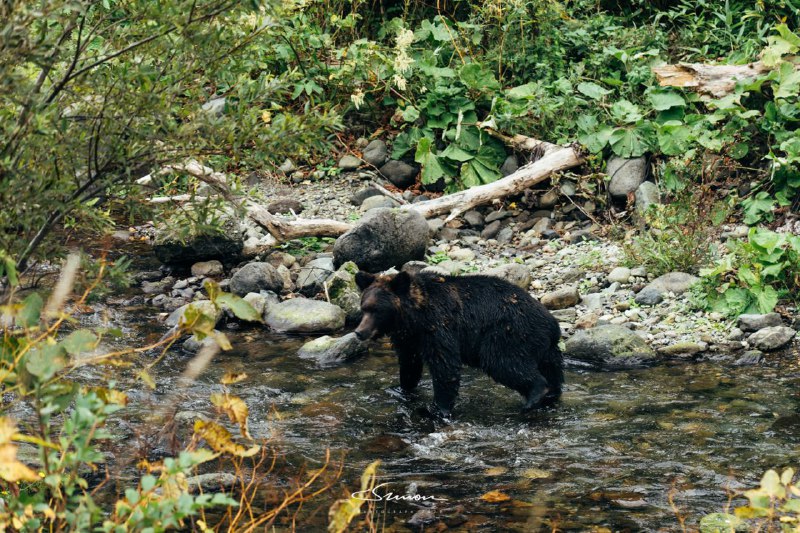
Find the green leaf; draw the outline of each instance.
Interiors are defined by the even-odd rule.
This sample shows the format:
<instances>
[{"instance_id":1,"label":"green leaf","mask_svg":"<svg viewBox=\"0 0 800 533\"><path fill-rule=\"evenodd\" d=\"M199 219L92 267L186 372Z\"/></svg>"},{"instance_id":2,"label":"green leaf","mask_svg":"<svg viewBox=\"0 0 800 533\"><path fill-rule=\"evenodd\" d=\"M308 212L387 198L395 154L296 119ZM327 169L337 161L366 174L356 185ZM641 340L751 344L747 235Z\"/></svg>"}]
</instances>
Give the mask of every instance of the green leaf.
<instances>
[{"instance_id":1,"label":"green leaf","mask_svg":"<svg viewBox=\"0 0 800 533\"><path fill-rule=\"evenodd\" d=\"M740 518L734 515L725 513L713 513L705 516L701 519L699 524L701 533L728 533L737 531L742 529L746 530L746 522Z\"/></svg>"},{"instance_id":2,"label":"green leaf","mask_svg":"<svg viewBox=\"0 0 800 533\"><path fill-rule=\"evenodd\" d=\"M783 244L785 240L782 234L765 229L751 228L748 235L749 242L759 247L768 253L770 253Z\"/></svg>"},{"instance_id":3,"label":"green leaf","mask_svg":"<svg viewBox=\"0 0 800 533\"><path fill-rule=\"evenodd\" d=\"M609 142L614 153L619 156L625 158L639 157L647 151L646 141L637 128L629 127L631 128L617 128L609 135Z\"/></svg>"},{"instance_id":4,"label":"green leaf","mask_svg":"<svg viewBox=\"0 0 800 533\"><path fill-rule=\"evenodd\" d=\"M30 374L36 377L42 382L46 381L53 377L56 373L66 366L65 352L62 346L58 344L47 344L43 343L31 349L27 356L25 367Z\"/></svg>"},{"instance_id":5,"label":"green leaf","mask_svg":"<svg viewBox=\"0 0 800 533\"><path fill-rule=\"evenodd\" d=\"M238 319L253 322L261 322L262 318L254 308L245 300L231 293L222 293L217 296L216 301L219 305L229 309Z\"/></svg>"},{"instance_id":6,"label":"green leaf","mask_svg":"<svg viewBox=\"0 0 800 533\"><path fill-rule=\"evenodd\" d=\"M455 143L451 143L446 149L441 152L440 156L459 162L465 162L470 160L474 158L475 154L466 151L459 147Z\"/></svg>"},{"instance_id":7,"label":"green leaf","mask_svg":"<svg viewBox=\"0 0 800 533\"><path fill-rule=\"evenodd\" d=\"M507 90L506 94L507 98L512 99L528 99L533 97L537 94L538 90L538 84L534 82L530 82L523 85L518 86Z\"/></svg>"},{"instance_id":8,"label":"green leaf","mask_svg":"<svg viewBox=\"0 0 800 533\"><path fill-rule=\"evenodd\" d=\"M692 131L687 126L681 125L666 124L660 126L657 130L657 140L662 153L666 155L675 156L684 154L688 149Z\"/></svg>"},{"instance_id":9,"label":"green leaf","mask_svg":"<svg viewBox=\"0 0 800 533\"><path fill-rule=\"evenodd\" d=\"M794 64L788 62L781 64L780 73L780 79L778 88L775 93L775 98L784 98L797 97L800 90L800 70L795 69Z\"/></svg>"},{"instance_id":10,"label":"green leaf","mask_svg":"<svg viewBox=\"0 0 800 533\"><path fill-rule=\"evenodd\" d=\"M686 103L683 97L679 94L671 90L665 89L657 89L649 92L648 97L654 110L663 111L675 107L685 107Z\"/></svg>"},{"instance_id":11,"label":"green leaf","mask_svg":"<svg viewBox=\"0 0 800 533\"><path fill-rule=\"evenodd\" d=\"M463 165L461 175L463 183L469 187L482 184L490 183L500 178L501 176L500 172L495 168L491 168L487 166L479 160L473 160Z\"/></svg>"},{"instance_id":12,"label":"green leaf","mask_svg":"<svg viewBox=\"0 0 800 533\"><path fill-rule=\"evenodd\" d=\"M432 152L432 141L428 138L424 137L418 142L414 160L423 166L422 170L421 179L422 183L430 185L435 183L440 179L448 175L445 168L437 155Z\"/></svg>"},{"instance_id":13,"label":"green leaf","mask_svg":"<svg viewBox=\"0 0 800 533\"><path fill-rule=\"evenodd\" d=\"M32 293L23 300L21 307L17 315L16 320L18 325L24 328L31 328L39 323L43 306L43 301L37 293Z\"/></svg>"},{"instance_id":14,"label":"green leaf","mask_svg":"<svg viewBox=\"0 0 800 533\"><path fill-rule=\"evenodd\" d=\"M766 285L758 289L754 287L751 290L755 296L756 304L760 313L763 314L769 313L773 311L779 300L779 294L771 285Z\"/></svg>"},{"instance_id":15,"label":"green leaf","mask_svg":"<svg viewBox=\"0 0 800 533\"><path fill-rule=\"evenodd\" d=\"M577 85L577 90L581 93L590 98L594 100L601 100L605 96L611 93L612 91L604 88L596 83L590 82L583 82Z\"/></svg>"},{"instance_id":16,"label":"green leaf","mask_svg":"<svg viewBox=\"0 0 800 533\"><path fill-rule=\"evenodd\" d=\"M414 106L407 106L402 112L402 117L405 122L415 122L420 116L420 111Z\"/></svg>"},{"instance_id":17,"label":"green leaf","mask_svg":"<svg viewBox=\"0 0 800 533\"><path fill-rule=\"evenodd\" d=\"M459 71L459 77L466 87L470 89L482 91L496 91L502 88L496 79L493 72L486 67L478 63L470 63L463 66Z\"/></svg>"},{"instance_id":18,"label":"green leaf","mask_svg":"<svg viewBox=\"0 0 800 533\"><path fill-rule=\"evenodd\" d=\"M785 497L785 489L780 480L780 477L775 470L769 469L763 476L761 480L761 489L769 498L781 498Z\"/></svg>"},{"instance_id":19,"label":"green leaf","mask_svg":"<svg viewBox=\"0 0 800 533\"><path fill-rule=\"evenodd\" d=\"M744 209L744 223L750 225L760 222L764 216L771 213L774 207L775 201L765 192L763 191L758 193L753 197L746 199L742 202Z\"/></svg>"},{"instance_id":20,"label":"green leaf","mask_svg":"<svg viewBox=\"0 0 800 533\"><path fill-rule=\"evenodd\" d=\"M76 355L87 352L94 349L96 346L99 338L92 332L88 330L78 330L69 334L61 343L66 352L72 355Z\"/></svg>"},{"instance_id":21,"label":"green leaf","mask_svg":"<svg viewBox=\"0 0 800 533\"><path fill-rule=\"evenodd\" d=\"M643 116L638 106L624 99L613 104L611 108L611 115L617 120L626 123L634 123L640 120Z\"/></svg>"}]
</instances>

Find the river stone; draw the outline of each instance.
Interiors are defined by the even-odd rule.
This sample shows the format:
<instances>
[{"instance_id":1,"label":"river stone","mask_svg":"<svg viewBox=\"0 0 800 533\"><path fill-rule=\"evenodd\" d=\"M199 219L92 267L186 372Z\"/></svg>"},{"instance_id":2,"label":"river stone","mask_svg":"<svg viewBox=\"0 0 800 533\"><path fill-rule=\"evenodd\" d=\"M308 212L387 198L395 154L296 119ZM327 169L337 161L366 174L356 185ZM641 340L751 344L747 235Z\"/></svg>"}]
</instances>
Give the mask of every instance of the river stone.
<instances>
[{"instance_id":1,"label":"river stone","mask_svg":"<svg viewBox=\"0 0 800 533\"><path fill-rule=\"evenodd\" d=\"M212 337L208 336L204 337L202 341L196 335L192 335L182 343L181 348L184 352L192 354L198 353L204 346L212 346L216 344L216 342ZM221 333L217 330L214 330L215 333Z\"/></svg>"},{"instance_id":2,"label":"river stone","mask_svg":"<svg viewBox=\"0 0 800 533\"><path fill-rule=\"evenodd\" d=\"M485 274L490 276L494 276L505 280L523 289L527 290L531 284L532 278L530 271L526 266L518 263L509 263L487 270Z\"/></svg>"},{"instance_id":3,"label":"river stone","mask_svg":"<svg viewBox=\"0 0 800 533\"><path fill-rule=\"evenodd\" d=\"M424 257L429 238L428 222L416 211L398 209L378 208L367 212L355 226L336 240L333 252L335 265L339 266L348 261L352 261L366 271L377 272L396 266L400 266L408 261Z\"/></svg>"},{"instance_id":4,"label":"river stone","mask_svg":"<svg viewBox=\"0 0 800 533\"><path fill-rule=\"evenodd\" d=\"M744 314L739 316L738 321L738 326L742 331L749 332L754 332L764 328L778 326L782 325L782 320L780 314L772 312L774 313L760 314Z\"/></svg>"},{"instance_id":5,"label":"river stone","mask_svg":"<svg viewBox=\"0 0 800 533\"><path fill-rule=\"evenodd\" d=\"M631 269L624 267L615 267L609 274L607 278L610 283L628 283L630 279L631 275Z\"/></svg>"},{"instance_id":6,"label":"river stone","mask_svg":"<svg viewBox=\"0 0 800 533\"><path fill-rule=\"evenodd\" d=\"M470 210L465 213L462 217L471 227L478 227L483 225L485 221L483 215L479 212L475 210Z\"/></svg>"},{"instance_id":7,"label":"river stone","mask_svg":"<svg viewBox=\"0 0 800 533\"><path fill-rule=\"evenodd\" d=\"M377 139L370 142L365 148L363 152L362 158L366 163L375 167L380 167L385 164L388 158L388 150L386 144L381 140Z\"/></svg>"},{"instance_id":8,"label":"river stone","mask_svg":"<svg viewBox=\"0 0 800 533\"><path fill-rule=\"evenodd\" d=\"M486 240L495 238L500 231L502 222L500 220L496 220L487 224L480 234L481 238Z\"/></svg>"},{"instance_id":9,"label":"river stone","mask_svg":"<svg viewBox=\"0 0 800 533\"><path fill-rule=\"evenodd\" d=\"M663 300L663 292L657 288L651 287L648 286L642 289L636 296L634 302L640 305L652 306L661 303Z\"/></svg>"},{"instance_id":10,"label":"river stone","mask_svg":"<svg viewBox=\"0 0 800 533\"><path fill-rule=\"evenodd\" d=\"M564 287L555 291L553 291L542 296L541 303L548 309L554 310L575 306L580 300L580 296L577 288L573 286L574 287Z\"/></svg>"},{"instance_id":11,"label":"river stone","mask_svg":"<svg viewBox=\"0 0 800 533\"><path fill-rule=\"evenodd\" d=\"M360 211L365 212L373 209L382 208L392 208L397 207L398 204L392 199L388 197L380 195L382 196L371 196L367 198L362 202L360 207Z\"/></svg>"},{"instance_id":12,"label":"river stone","mask_svg":"<svg viewBox=\"0 0 800 533\"><path fill-rule=\"evenodd\" d=\"M351 324L356 323L360 320L362 315L360 305L361 295L355 281L355 276L358 272L358 268L356 264L352 262L346 262L331 277L328 281L328 293L331 303L341 308L346 313L346 322ZM410 263L406 263L403 268L404 268Z\"/></svg>"},{"instance_id":13,"label":"river stone","mask_svg":"<svg viewBox=\"0 0 800 533\"><path fill-rule=\"evenodd\" d=\"M592 293L581 296L581 301L582 305L586 306L588 311L595 311L599 310L603 308L604 302L606 300L606 296L600 293Z\"/></svg>"},{"instance_id":14,"label":"river stone","mask_svg":"<svg viewBox=\"0 0 800 533\"><path fill-rule=\"evenodd\" d=\"M219 321L222 317L222 310L216 308L210 300L196 300L196 301L183 305L175 310L166 318L165 323L168 326L172 327L177 326L179 322L184 316L187 310L190 306L199 310L204 314L215 318L215 323Z\"/></svg>"},{"instance_id":15,"label":"river stone","mask_svg":"<svg viewBox=\"0 0 800 533\"><path fill-rule=\"evenodd\" d=\"M517 171L519 167L517 156L511 153L505 160L499 169L503 177L507 176Z\"/></svg>"},{"instance_id":16,"label":"river stone","mask_svg":"<svg viewBox=\"0 0 800 533\"><path fill-rule=\"evenodd\" d=\"M207 492L223 491L232 487L238 483L237 477L233 474L225 472L218 472L214 473L207 473L189 477L185 481L190 493L195 493L200 491Z\"/></svg>"},{"instance_id":17,"label":"river stone","mask_svg":"<svg viewBox=\"0 0 800 533\"><path fill-rule=\"evenodd\" d=\"M325 281L332 275L335 270L332 257L322 257L309 262L300 269L296 282L297 291L307 296L312 296L323 290Z\"/></svg>"},{"instance_id":18,"label":"river stone","mask_svg":"<svg viewBox=\"0 0 800 533\"><path fill-rule=\"evenodd\" d=\"M411 165L401 161L392 160L388 162L380 168L379 172L385 179L389 180L392 184L401 189L405 189L415 184L417 175L419 171L417 167Z\"/></svg>"},{"instance_id":19,"label":"river stone","mask_svg":"<svg viewBox=\"0 0 800 533\"><path fill-rule=\"evenodd\" d=\"M262 293L249 293L243 297L243 300L247 302L257 313L260 317L264 316L268 306L271 303L278 303L276 302L271 302L267 295L270 294L274 295L274 293L269 293L266 292Z\"/></svg>"},{"instance_id":20,"label":"river stone","mask_svg":"<svg viewBox=\"0 0 800 533\"><path fill-rule=\"evenodd\" d=\"M169 290L174 282L174 278L165 278L164 280L151 282L147 281L142 282L141 289L144 294L155 294L164 293Z\"/></svg>"},{"instance_id":21,"label":"river stone","mask_svg":"<svg viewBox=\"0 0 800 533\"><path fill-rule=\"evenodd\" d=\"M274 214L292 214L292 212L299 215L304 209L303 204L298 200L291 198L278 198L268 204L266 208L269 213Z\"/></svg>"},{"instance_id":22,"label":"river stone","mask_svg":"<svg viewBox=\"0 0 800 533\"><path fill-rule=\"evenodd\" d=\"M457 261L467 262L471 261L475 259L475 252L468 248L452 248L447 254L452 260Z\"/></svg>"},{"instance_id":23,"label":"river stone","mask_svg":"<svg viewBox=\"0 0 800 533\"><path fill-rule=\"evenodd\" d=\"M656 351L661 355L670 356L691 356L707 350L708 346L704 343L697 343L689 341L684 341L660 348Z\"/></svg>"},{"instance_id":24,"label":"river stone","mask_svg":"<svg viewBox=\"0 0 800 533\"><path fill-rule=\"evenodd\" d=\"M287 175L292 173L297 169L294 163L291 159L287 158L279 167L280 171Z\"/></svg>"},{"instance_id":25,"label":"river stone","mask_svg":"<svg viewBox=\"0 0 800 533\"><path fill-rule=\"evenodd\" d=\"M368 343L360 341L356 336L354 332L338 338L327 336L323 336L308 342L303 345L297 353L302 358L314 359L319 366L330 366L349 361L359 356L366 354L368 350Z\"/></svg>"},{"instance_id":26,"label":"river stone","mask_svg":"<svg viewBox=\"0 0 800 533\"><path fill-rule=\"evenodd\" d=\"M748 350L743 353L734 363L734 365L739 366L751 366L760 364L764 358L764 354L759 350Z\"/></svg>"},{"instance_id":27,"label":"river stone","mask_svg":"<svg viewBox=\"0 0 800 533\"><path fill-rule=\"evenodd\" d=\"M681 272L671 272L658 277L647 285L644 290L648 288L656 289L662 294L667 292L671 292L677 295L682 294L688 290L690 286L699 281L699 278L690 274Z\"/></svg>"},{"instance_id":28,"label":"river stone","mask_svg":"<svg viewBox=\"0 0 800 533\"><path fill-rule=\"evenodd\" d=\"M283 289L284 282L277 270L271 264L262 262L251 262L240 269L230 278L230 292L240 296L243 296L251 292L259 292L262 290L272 291L278 293Z\"/></svg>"},{"instance_id":29,"label":"river stone","mask_svg":"<svg viewBox=\"0 0 800 533\"><path fill-rule=\"evenodd\" d=\"M530 231L531 235L536 237L540 236L551 227L552 222L551 218L546 217L538 220L533 226Z\"/></svg>"},{"instance_id":30,"label":"river stone","mask_svg":"<svg viewBox=\"0 0 800 533\"><path fill-rule=\"evenodd\" d=\"M195 235L186 237L176 235L167 224L162 224L157 227L154 239L153 249L157 258L164 264L187 265L206 260L219 259L226 263L236 263L242 256L244 242L243 233L238 222L229 219L223 223L221 233Z\"/></svg>"},{"instance_id":31,"label":"river stone","mask_svg":"<svg viewBox=\"0 0 800 533\"><path fill-rule=\"evenodd\" d=\"M589 329L579 330L565 342L565 356L592 364L601 367L616 368L636 366L655 360L657 356L655 351L639 336L626 327L617 325L603 325Z\"/></svg>"},{"instance_id":32,"label":"river stone","mask_svg":"<svg viewBox=\"0 0 800 533\"><path fill-rule=\"evenodd\" d=\"M361 189L352 195L351 200L351 204L357 206L361 206L366 199L375 196L382 196L382 193L376 188L372 186Z\"/></svg>"},{"instance_id":33,"label":"river stone","mask_svg":"<svg viewBox=\"0 0 800 533\"><path fill-rule=\"evenodd\" d=\"M191 272L192 276L201 278L219 276L223 274L223 266L221 262L217 260L210 260L212 261L198 262L191 266ZM175 286L176 289L180 287Z\"/></svg>"},{"instance_id":34,"label":"river stone","mask_svg":"<svg viewBox=\"0 0 800 533\"><path fill-rule=\"evenodd\" d=\"M645 156L632 159L628 159L612 156L607 163L607 167L606 174L610 176L610 181L608 187L608 191L613 199L622 201L626 199L628 194L635 192L640 185L644 182L646 176L647 168Z\"/></svg>"},{"instance_id":35,"label":"river stone","mask_svg":"<svg viewBox=\"0 0 800 533\"><path fill-rule=\"evenodd\" d=\"M748 339L749 344L759 350L766 351L776 350L790 343L797 333L794 329L784 326L773 326L761 329L751 335Z\"/></svg>"},{"instance_id":36,"label":"river stone","mask_svg":"<svg viewBox=\"0 0 800 533\"><path fill-rule=\"evenodd\" d=\"M345 312L337 306L321 301L302 298L294 298L268 307L265 319L268 326L275 331L287 333L320 333L334 331L342 328L345 323Z\"/></svg>"},{"instance_id":37,"label":"river stone","mask_svg":"<svg viewBox=\"0 0 800 533\"><path fill-rule=\"evenodd\" d=\"M651 205L656 205L660 203L660 195L658 187L655 183L649 181L645 181L635 190L635 206L636 210L640 215L644 214Z\"/></svg>"},{"instance_id":38,"label":"river stone","mask_svg":"<svg viewBox=\"0 0 800 533\"><path fill-rule=\"evenodd\" d=\"M358 169L362 163L361 159L351 154L344 155L339 161L337 166L344 171L350 171Z\"/></svg>"},{"instance_id":39,"label":"river stone","mask_svg":"<svg viewBox=\"0 0 800 533\"><path fill-rule=\"evenodd\" d=\"M539 207L543 209L549 209L555 206L558 202L560 195L558 190L554 188L549 190L543 195L539 199Z\"/></svg>"}]
</instances>

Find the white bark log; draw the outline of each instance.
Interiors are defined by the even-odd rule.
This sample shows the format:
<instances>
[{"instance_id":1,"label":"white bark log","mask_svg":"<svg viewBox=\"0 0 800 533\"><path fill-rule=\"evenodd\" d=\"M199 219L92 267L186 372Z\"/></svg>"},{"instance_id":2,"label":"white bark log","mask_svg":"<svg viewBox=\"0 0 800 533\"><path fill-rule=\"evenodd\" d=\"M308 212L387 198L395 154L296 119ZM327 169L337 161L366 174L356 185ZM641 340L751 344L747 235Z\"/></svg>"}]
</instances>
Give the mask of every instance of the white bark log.
<instances>
[{"instance_id":1,"label":"white bark log","mask_svg":"<svg viewBox=\"0 0 800 533\"><path fill-rule=\"evenodd\" d=\"M761 62L757 62L741 65L708 65L700 63L681 63L674 65L666 65L652 68L661 86L686 88L694 90L706 98L720 98L733 91L738 81L754 78L771 70Z\"/></svg>"}]
</instances>

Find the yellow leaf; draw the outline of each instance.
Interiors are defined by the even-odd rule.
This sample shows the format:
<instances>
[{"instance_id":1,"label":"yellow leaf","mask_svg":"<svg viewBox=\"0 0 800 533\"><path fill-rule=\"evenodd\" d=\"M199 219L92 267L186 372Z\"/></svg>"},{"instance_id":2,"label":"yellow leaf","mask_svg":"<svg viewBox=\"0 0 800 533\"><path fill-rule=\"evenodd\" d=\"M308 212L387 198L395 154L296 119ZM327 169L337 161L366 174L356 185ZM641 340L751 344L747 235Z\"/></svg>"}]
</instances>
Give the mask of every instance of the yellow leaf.
<instances>
[{"instance_id":1,"label":"yellow leaf","mask_svg":"<svg viewBox=\"0 0 800 533\"><path fill-rule=\"evenodd\" d=\"M239 426L242 434L245 438L251 439L248 429L248 422L247 420L249 411L247 405L241 398L224 393L212 394L210 398L213 405L217 407L226 414L231 421Z\"/></svg>"},{"instance_id":2,"label":"yellow leaf","mask_svg":"<svg viewBox=\"0 0 800 533\"><path fill-rule=\"evenodd\" d=\"M490 503L497 503L511 500L510 496L504 493L497 490L493 490L484 494L479 498Z\"/></svg>"},{"instance_id":3,"label":"yellow leaf","mask_svg":"<svg viewBox=\"0 0 800 533\"><path fill-rule=\"evenodd\" d=\"M16 483L20 481L36 481L39 479L35 471L34 471L24 464L17 460L16 456L17 446L13 444L8 443L0 445L0 479L10 483Z\"/></svg>"},{"instance_id":4,"label":"yellow leaf","mask_svg":"<svg viewBox=\"0 0 800 533\"><path fill-rule=\"evenodd\" d=\"M265 124L269 124L271 122L271 118L272 118L270 111L264 110L261 116L262 120Z\"/></svg>"},{"instance_id":5,"label":"yellow leaf","mask_svg":"<svg viewBox=\"0 0 800 533\"><path fill-rule=\"evenodd\" d=\"M156 383L147 371L143 369L139 372L138 376L151 390L155 390L156 386Z\"/></svg>"},{"instance_id":6,"label":"yellow leaf","mask_svg":"<svg viewBox=\"0 0 800 533\"><path fill-rule=\"evenodd\" d=\"M490 476L498 476L503 474L507 472L508 468L500 466L494 466L496 467L491 467L489 468L485 471L485 475Z\"/></svg>"},{"instance_id":7,"label":"yellow leaf","mask_svg":"<svg viewBox=\"0 0 800 533\"><path fill-rule=\"evenodd\" d=\"M241 445L233 441L231 433L225 428L211 421L196 420L194 426L194 430L197 435L205 440L213 450L220 453L224 453L240 457L250 457L259 452L261 446L255 445L248 449Z\"/></svg>"},{"instance_id":8,"label":"yellow leaf","mask_svg":"<svg viewBox=\"0 0 800 533\"><path fill-rule=\"evenodd\" d=\"M221 349L225 351L228 351L232 349L232 346L229 340L225 334L217 331L212 331L210 334Z\"/></svg>"},{"instance_id":9,"label":"yellow leaf","mask_svg":"<svg viewBox=\"0 0 800 533\"><path fill-rule=\"evenodd\" d=\"M232 372L228 372L222 377L221 383L227 385L234 384L244 380L249 376L243 372L236 373Z\"/></svg>"},{"instance_id":10,"label":"yellow leaf","mask_svg":"<svg viewBox=\"0 0 800 533\"><path fill-rule=\"evenodd\" d=\"M522 473L522 477L529 479L542 479L549 478L551 474L548 472L541 469L531 468L532 469L527 469Z\"/></svg>"},{"instance_id":11,"label":"yellow leaf","mask_svg":"<svg viewBox=\"0 0 800 533\"><path fill-rule=\"evenodd\" d=\"M341 533L345 531L353 519L360 514L361 507L367 499L364 495L370 494L375 487L377 471L380 461L375 461L369 465L362 474L361 479L361 490L356 492L352 493L350 498L337 500L329 510L329 524L328 529L329 533Z\"/></svg>"}]
</instances>

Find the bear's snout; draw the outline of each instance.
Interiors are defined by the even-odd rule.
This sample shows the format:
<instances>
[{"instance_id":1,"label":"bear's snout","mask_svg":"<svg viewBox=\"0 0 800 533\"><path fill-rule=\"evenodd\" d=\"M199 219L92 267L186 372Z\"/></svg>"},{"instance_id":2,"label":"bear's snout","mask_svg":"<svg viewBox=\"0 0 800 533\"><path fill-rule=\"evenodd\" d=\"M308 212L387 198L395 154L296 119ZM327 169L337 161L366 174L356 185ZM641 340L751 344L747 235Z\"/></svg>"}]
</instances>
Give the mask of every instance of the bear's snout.
<instances>
[{"instance_id":1,"label":"bear's snout","mask_svg":"<svg viewBox=\"0 0 800 533\"><path fill-rule=\"evenodd\" d=\"M376 331L376 327L374 319L369 313L365 313L360 323L354 332L357 338L362 341L369 340L374 336Z\"/></svg>"}]
</instances>

